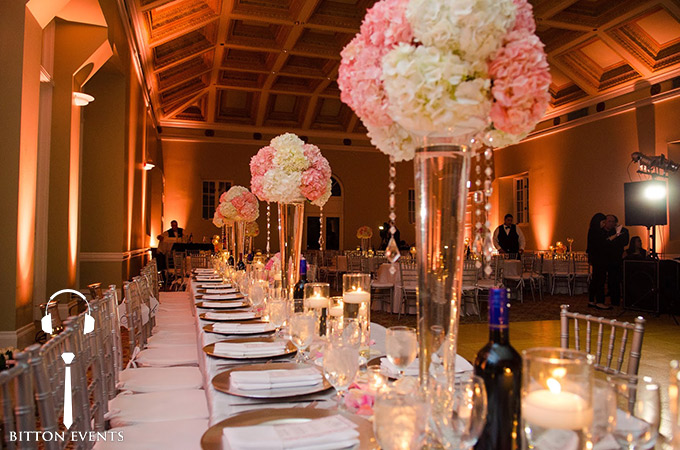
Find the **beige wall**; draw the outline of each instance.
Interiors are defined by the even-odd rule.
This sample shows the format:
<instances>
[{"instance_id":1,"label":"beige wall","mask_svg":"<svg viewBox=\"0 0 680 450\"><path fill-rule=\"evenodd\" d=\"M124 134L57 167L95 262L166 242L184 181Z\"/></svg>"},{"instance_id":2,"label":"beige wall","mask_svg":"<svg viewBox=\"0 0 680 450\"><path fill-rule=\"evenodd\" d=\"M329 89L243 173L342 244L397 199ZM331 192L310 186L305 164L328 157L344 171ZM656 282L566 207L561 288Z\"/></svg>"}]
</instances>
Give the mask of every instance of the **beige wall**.
<instances>
[{"instance_id":1,"label":"beige wall","mask_svg":"<svg viewBox=\"0 0 680 450\"><path fill-rule=\"evenodd\" d=\"M528 171L530 183L530 223L522 228L527 238L527 249L544 249L559 240L565 242L568 237L573 238L575 250L585 250L588 223L593 214L600 212L616 214L624 222L624 204L623 183L640 179L636 173L637 165L630 165L632 152L641 151L650 154L668 153L667 143L680 138L680 130L677 125L677 118L680 114L680 98L637 110L633 110L541 137L495 152L495 165L496 175L492 221L494 228L506 213L512 211L512 176ZM663 245L657 244L657 250L672 253L680 253L680 240L666 238ZM629 227L631 235L638 235L645 239L646 228L637 226ZM671 201L669 210L678 210L677 192L671 192ZM680 174L676 173L670 176L676 179Z\"/></svg>"},{"instance_id":2,"label":"beige wall","mask_svg":"<svg viewBox=\"0 0 680 450\"><path fill-rule=\"evenodd\" d=\"M249 160L258 150L260 146L242 146L237 149L234 145L162 141L165 182L165 196L163 229L169 228L170 221L175 219L194 235L194 242L201 242L204 236L208 239L219 232L209 220L201 220L201 189L203 180L228 180L237 185L250 186ZM343 187L344 214L343 233L345 248L354 248L360 243L356 236L356 229L363 225L370 225L374 231L373 244L376 248L380 242L377 227L388 219L388 158L377 152L332 151L320 149L329 161L334 174L340 181ZM401 237L409 243L414 243L414 226L408 223L407 213L408 191L413 185L412 164L400 163L397 168L397 225L401 232ZM254 244L256 248L264 249L266 244L266 204L261 203L259 222L261 232ZM272 204L272 249L277 249L278 241L276 226L276 207Z\"/></svg>"}]
</instances>

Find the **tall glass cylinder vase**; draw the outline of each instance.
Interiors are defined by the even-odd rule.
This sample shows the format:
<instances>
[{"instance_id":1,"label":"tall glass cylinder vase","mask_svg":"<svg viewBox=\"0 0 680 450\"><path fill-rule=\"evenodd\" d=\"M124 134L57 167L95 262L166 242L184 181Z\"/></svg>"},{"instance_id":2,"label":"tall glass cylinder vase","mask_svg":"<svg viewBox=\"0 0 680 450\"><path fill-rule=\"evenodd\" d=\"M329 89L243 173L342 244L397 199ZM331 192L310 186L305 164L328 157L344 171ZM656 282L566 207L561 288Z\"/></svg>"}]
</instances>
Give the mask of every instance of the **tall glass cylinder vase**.
<instances>
[{"instance_id":1,"label":"tall glass cylinder vase","mask_svg":"<svg viewBox=\"0 0 680 450\"><path fill-rule=\"evenodd\" d=\"M224 227L225 233L224 247L229 253L229 264L234 264L235 252L234 226L234 221L225 223Z\"/></svg>"},{"instance_id":2,"label":"tall glass cylinder vase","mask_svg":"<svg viewBox=\"0 0 680 450\"><path fill-rule=\"evenodd\" d=\"M457 348L464 246L465 211L467 198L470 160L471 151L466 147L453 144L449 136L429 136L424 139L423 146L416 151L414 167L416 198L416 221L418 292L418 309L419 369L421 388L428 393L432 378L436 378L440 385L443 377L452 388L455 381L455 363Z\"/></svg>"},{"instance_id":3,"label":"tall glass cylinder vase","mask_svg":"<svg viewBox=\"0 0 680 450\"><path fill-rule=\"evenodd\" d=\"M246 238L245 234L246 230L246 221L235 221L234 225L236 246L235 261L235 266L240 270L245 270L245 242Z\"/></svg>"},{"instance_id":4,"label":"tall glass cylinder vase","mask_svg":"<svg viewBox=\"0 0 680 450\"><path fill-rule=\"evenodd\" d=\"M293 299L293 291L295 284L299 281L300 271L300 262L303 230L304 224L304 201L292 203L278 203L279 236L281 260L282 290L289 299Z\"/></svg>"}]
</instances>

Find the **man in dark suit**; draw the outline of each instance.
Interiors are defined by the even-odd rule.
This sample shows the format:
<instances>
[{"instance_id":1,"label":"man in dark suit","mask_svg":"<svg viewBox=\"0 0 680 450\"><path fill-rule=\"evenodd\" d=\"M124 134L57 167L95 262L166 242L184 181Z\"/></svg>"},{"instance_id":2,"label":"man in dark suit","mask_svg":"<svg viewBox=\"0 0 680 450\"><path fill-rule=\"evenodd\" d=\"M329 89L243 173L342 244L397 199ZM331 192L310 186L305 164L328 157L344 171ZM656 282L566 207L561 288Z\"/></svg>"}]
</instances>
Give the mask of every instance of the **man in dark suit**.
<instances>
[{"instance_id":1,"label":"man in dark suit","mask_svg":"<svg viewBox=\"0 0 680 450\"><path fill-rule=\"evenodd\" d=\"M512 214L506 214L504 218L504 223L495 229L493 236L493 240L494 246L498 249L499 253L505 253L519 255L524 252L525 244L525 238L522 231L513 222L514 219Z\"/></svg>"}]
</instances>

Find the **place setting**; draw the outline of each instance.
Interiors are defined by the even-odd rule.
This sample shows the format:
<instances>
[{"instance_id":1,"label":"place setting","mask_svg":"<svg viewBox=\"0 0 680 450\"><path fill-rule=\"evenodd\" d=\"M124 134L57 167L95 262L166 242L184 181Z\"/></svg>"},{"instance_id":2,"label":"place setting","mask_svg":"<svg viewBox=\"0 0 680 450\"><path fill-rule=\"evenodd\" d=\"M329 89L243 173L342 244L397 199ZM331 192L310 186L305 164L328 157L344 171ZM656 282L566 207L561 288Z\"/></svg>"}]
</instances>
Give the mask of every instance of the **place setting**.
<instances>
[{"instance_id":1,"label":"place setting","mask_svg":"<svg viewBox=\"0 0 680 450\"><path fill-rule=\"evenodd\" d=\"M215 312L211 311L199 314L199 318L202 320L219 322L224 321L240 321L252 319L260 319L263 315L259 312L248 310L242 311L233 311Z\"/></svg>"},{"instance_id":2,"label":"place setting","mask_svg":"<svg viewBox=\"0 0 680 450\"><path fill-rule=\"evenodd\" d=\"M196 303L196 307L199 308L217 310L225 309L229 309L244 308L250 305L247 301L202 301Z\"/></svg>"},{"instance_id":3,"label":"place setting","mask_svg":"<svg viewBox=\"0 0 680 450\"><path fill-rule=\"evenodd\" d=\"M258 335L276 333L277 328L274 324L264 321L250 320L252 321L234 321L221 323L212 323L204 326L203 330L210 333L225 335Z\"/></svg>"},{"instance_id":4,"label":"place setting","mask_svg":"<svg viewBox=\"0 0 680 450\"><path fill-rule=\"evenodd\" d=\"M288 356L294 354L297 350L295 346L289 341L270 337L251 337L249 338L239 338L221 341L210 344L203 347L203 352L211 357L229 359L257 359Z\"/></svg>"}]
</instances>

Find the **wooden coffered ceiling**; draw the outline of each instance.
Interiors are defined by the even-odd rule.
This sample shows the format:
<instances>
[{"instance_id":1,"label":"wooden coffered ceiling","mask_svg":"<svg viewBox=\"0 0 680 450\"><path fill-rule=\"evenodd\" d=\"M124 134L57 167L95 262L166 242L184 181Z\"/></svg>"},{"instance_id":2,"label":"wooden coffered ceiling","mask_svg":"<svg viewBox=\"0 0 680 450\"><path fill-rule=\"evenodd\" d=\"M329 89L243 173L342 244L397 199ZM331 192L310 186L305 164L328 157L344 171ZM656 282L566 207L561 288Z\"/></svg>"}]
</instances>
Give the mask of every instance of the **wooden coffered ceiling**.
<instances>
[{"instance_id":1,"label":"wooden coffered ceiling","mask_svg":"<svg viewBox=\"0 0 680 450\"><path fill-rule=\"evenodd\" d=\"M210 139L215 136L257 139L258 134L270 135L290 131L303 135L352 140L356 145L369 147L365 129L351 110L341 102L336 80L341 50L358 30L366 10L376 0L118 0L124 4L133 27L143 73L156 119L163 130L162 134ZM553 79L551 87L552 103L546 117L634 89L642 81L657 83L680 75L680 0L531 0L537 21L537 33L546 46Z\"/></svg>"}]
</instances>

